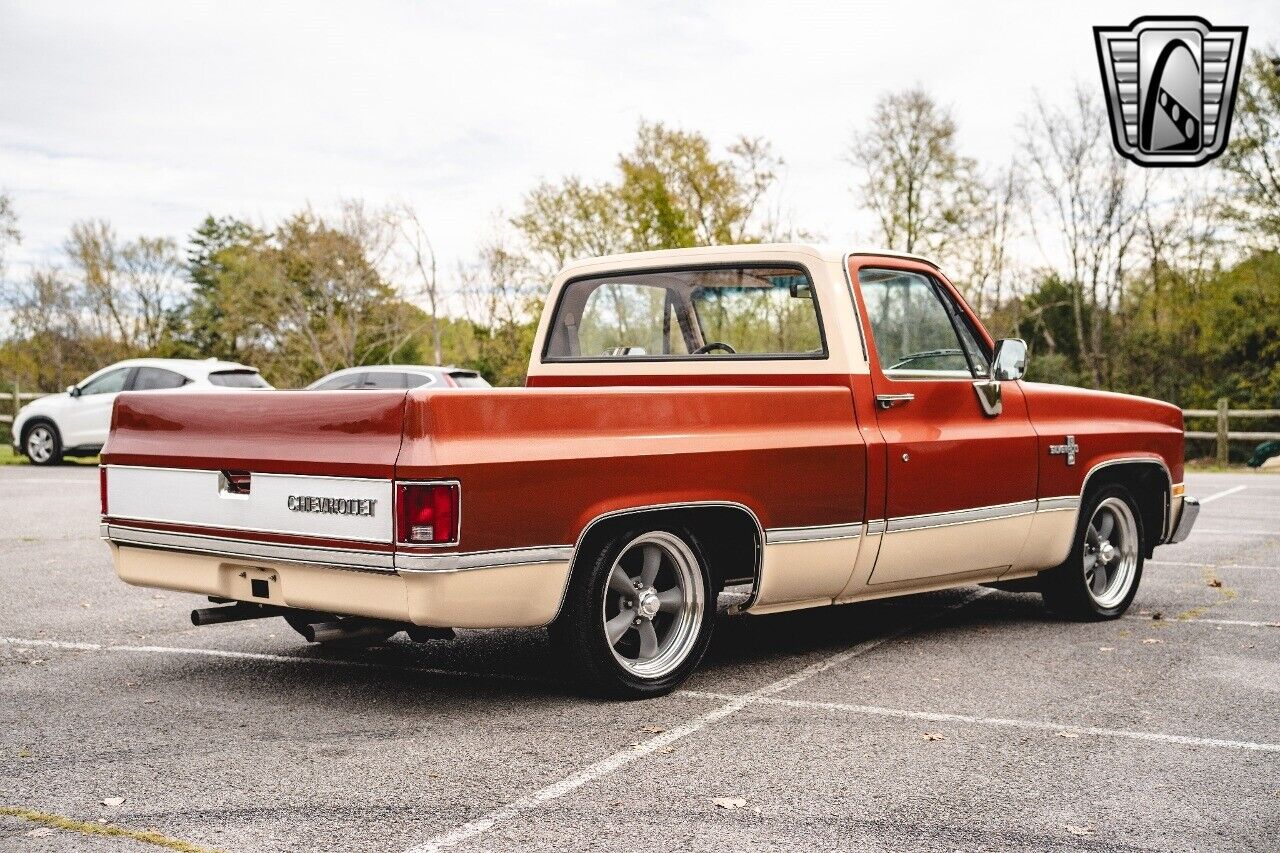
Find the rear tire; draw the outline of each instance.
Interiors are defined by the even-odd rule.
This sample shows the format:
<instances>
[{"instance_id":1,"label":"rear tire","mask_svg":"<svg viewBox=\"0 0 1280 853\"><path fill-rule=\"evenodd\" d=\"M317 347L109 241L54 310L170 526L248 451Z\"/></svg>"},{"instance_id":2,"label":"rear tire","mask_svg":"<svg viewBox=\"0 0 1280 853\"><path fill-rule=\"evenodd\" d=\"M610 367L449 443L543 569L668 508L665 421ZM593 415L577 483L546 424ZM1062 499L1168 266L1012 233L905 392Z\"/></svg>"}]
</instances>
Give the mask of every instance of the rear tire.
<instances>
[{"instance_id":1,"label":"rear tire","mask_svg":"<svg viewBox=\"0 0 1280 853\"><path fill-rule=\"evenodd\" d=\"M715 609L707 563L694 536L681 528L628 529L609 541L595 555L583 555L572 576L561 615L550 628L553 640L576 674L592 692L612 698L634 699L655 697L671 692L686 680L704 656L714 627Z\"/></svg>"},{"instance_id":2,"label":"rear tire","mask_svg":"<svg viewBox=\"0 0 1280 853\"><path fill-rule=\"evenodd\" d=\"M1119 618L1129 608L1138 590L1144 564L1145 542L1141 512L1131 492L1121 485L1108 485L1091 494L1083 504L1071 552L1063 564L1040 575L1042 597L1047 607L1061 616L1082 621L1097 621Z\"/></svg>"},{"instance_id":3,"label":"rear tire","mask_svg":"<svg viewBox=\"0 0 1280 853\"><path fill-rule=\"evenodd\" d=\"M25 428L22 444L23 450L33 465L50 466L59 464L63 457L63 448L59 431L53 423L46 421L38 421Z\"/></svg>"}]
</instances>

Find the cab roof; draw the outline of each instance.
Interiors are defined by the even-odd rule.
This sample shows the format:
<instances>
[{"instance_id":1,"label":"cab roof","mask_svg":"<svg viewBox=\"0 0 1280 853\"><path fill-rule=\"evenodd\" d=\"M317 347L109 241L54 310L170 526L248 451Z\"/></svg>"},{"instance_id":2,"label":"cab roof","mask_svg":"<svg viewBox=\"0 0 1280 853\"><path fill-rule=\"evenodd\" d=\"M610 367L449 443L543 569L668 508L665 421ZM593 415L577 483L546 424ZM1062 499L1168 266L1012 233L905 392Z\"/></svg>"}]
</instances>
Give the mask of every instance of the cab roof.
<instances>
[{"instance_id":1,"label":"cab roof","mask_svg":"<svg viewBox=\"0 0 1280 853\"><path fill-rule=\"evenodd\" d=\"M719 261L738 256L745 260L772 253L786 253L810 255L818 260L840 263L846 255L886 256L917 261L939 268L936 262L923 256L893 250L870 247L851 248L839 246L790 242L786 243L764 243L686 248L627 253L579 259L567 263L561 272L570 273L581 268L603 266L613 262L632 264L638 261L651 261L656 264L697 263L702 260Z\"/></svg>"}]
</instances>

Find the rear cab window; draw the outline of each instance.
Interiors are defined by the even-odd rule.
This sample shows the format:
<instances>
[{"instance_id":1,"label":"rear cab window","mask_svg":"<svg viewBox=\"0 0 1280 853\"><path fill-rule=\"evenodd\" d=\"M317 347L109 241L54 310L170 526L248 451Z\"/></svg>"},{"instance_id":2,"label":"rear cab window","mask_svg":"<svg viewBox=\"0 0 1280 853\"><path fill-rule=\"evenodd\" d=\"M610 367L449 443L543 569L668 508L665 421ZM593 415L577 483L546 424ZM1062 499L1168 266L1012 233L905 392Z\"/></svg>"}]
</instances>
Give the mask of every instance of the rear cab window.
<instances>
[{"instance_id":1,"label":"rear cab window","mask_svg":"<svg viewBox=\"0 0 1280 853\"><path fill-rule=\"evenodd\" d=\"M270 384L265 381L257 371L249 370L226 370L213 372L208 375L209 382L216 386L234 388L271 388Z\"/></svg>"},{"instance_id":2,"label":"rear cab window","mask_svg":"<svg viewBox=\"0 0 1280 853\"><path fill-rule=\"evenodd\" d=\"M562 290L550 327L542 359L547 362L568 361L739 359L819 359L828 357L823 328L811 278L804 268L787 265L743 265L702 268L649 270L584 277L569 281Z\"/></svg>"}]
</instances>

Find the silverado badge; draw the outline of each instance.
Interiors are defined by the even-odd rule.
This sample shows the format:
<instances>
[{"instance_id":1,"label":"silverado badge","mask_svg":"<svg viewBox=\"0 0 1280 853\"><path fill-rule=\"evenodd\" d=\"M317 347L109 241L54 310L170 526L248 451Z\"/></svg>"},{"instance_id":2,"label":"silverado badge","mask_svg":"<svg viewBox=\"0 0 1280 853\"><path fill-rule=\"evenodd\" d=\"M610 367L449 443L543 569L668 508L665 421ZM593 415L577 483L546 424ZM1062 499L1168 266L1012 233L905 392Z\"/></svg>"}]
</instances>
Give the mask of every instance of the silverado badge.
<instances>
[{"instance_id":1,"label":"silverado badge","mask_svg":"<svg viewBox=\"0 0 1280 853\"><path fill-rule=\"evenodd\" d=\"M1067 466L1074 466L1076 462L1076 456L1079 448L1073 435L1068 435L1065 439L1065 443L1049 445L1049 455L1066 455Z\"/></svg>"}]
</instances>

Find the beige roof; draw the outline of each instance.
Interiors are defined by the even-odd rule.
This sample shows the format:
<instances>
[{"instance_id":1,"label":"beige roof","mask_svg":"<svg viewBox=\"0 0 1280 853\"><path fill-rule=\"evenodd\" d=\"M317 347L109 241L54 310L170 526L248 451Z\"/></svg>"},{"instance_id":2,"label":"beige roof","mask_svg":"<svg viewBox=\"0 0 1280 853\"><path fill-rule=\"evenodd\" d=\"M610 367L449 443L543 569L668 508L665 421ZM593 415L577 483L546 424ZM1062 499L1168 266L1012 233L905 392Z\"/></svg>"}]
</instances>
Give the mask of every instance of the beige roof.
<instances>
[{"instance_id":1,"label":"beige roof","mask_svg":"<svg viewBox=\"0 0 1280 853\"><path fill-rule=\"evenodd\" d=\"M820 260L839 263L847 254L858 255L880 255L910 259L926 263L937 268L938 264L930 259L917 255L892 250L869 247L851 248L818 244L792 243L757 243L662 250L620 254L574 260L565 265L565 272L580 267L606 265L610 263L624 263L633 264L638 261L658 263L695 263L702 259L720 261L739 256L746 258L774 253L806 254Z\"/></svg>"}]
</instances>

